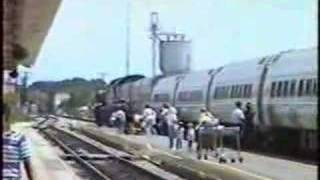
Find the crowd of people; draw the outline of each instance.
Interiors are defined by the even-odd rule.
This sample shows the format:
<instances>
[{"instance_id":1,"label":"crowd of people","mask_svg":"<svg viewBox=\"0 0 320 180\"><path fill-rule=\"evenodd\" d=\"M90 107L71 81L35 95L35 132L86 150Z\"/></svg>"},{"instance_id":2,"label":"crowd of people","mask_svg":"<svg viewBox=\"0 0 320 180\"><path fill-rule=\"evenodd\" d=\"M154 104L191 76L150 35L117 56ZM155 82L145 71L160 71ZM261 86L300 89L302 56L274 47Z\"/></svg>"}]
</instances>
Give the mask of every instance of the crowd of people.
<instances>
[{"instance_id":1,"label":"crowd of people","mask_svg":"<svg viewBox=\"0 0 320 180\"><path fill-rule=\"evenodd\" d=\"M101 114L97 109L96 118L98 127L103 125L102 116L107 116L107 125L112 126L117 128L119 133L123 133L132 132L132 129L140 129L133 132L138 132L143 133L148 136L155 134L164 135L168 136L169 148L172 150L180 150L183 146L183 139L187 140L187 149L192 152L194 144L197 144L197 151L203 149L206 151L205 158L208 150L213 149L212 141L212 137L202 136L202 146L200 149L198 141L199 131L203 132L210 131L210 128L220 125L227 127L240 127L240 134L243 139L252 130L253 126L254 112L251 103L247 102L245 109L242 108L242 102L235 102L235 108L231 113L231 121L220 121L218 118L205 108L201 108L199 118L196 124L190 123L186 124L181 120L179 121L176 108L168 103L163 104L160 110L158 112L148 104L146 104L141 114L134 113L130 114L128 103L124 101L121 101L111 108L107 109L106 111L101 111L101 110L107 106L102 105L98 106ZM108 116L106 112L107 112L111 115Z\"/></svg>"}]
</instances>

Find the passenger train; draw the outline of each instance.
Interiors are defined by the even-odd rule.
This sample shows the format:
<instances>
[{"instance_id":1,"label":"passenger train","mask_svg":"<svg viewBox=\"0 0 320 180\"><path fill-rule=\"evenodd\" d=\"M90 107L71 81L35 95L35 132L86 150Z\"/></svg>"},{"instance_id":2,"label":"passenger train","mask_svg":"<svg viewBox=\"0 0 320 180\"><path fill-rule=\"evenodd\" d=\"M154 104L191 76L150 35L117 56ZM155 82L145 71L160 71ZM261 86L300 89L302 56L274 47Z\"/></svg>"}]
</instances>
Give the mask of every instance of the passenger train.
<instances>
[{"instance_id":1,"label":"passenger train","mask_svg":"<svg viewBox=\"0 0 320 180\"><path fill-rule=\"evenodd\" d=\"M140 113L147 102L157 109L164 103L169 103L175 106L178 111L179 119L185 122L197 122L200 108L205 107L217 116L221 121L229 121L235 102L240 101L244 104L251 101L256 113L254 121L256 131L264 135L263 137L268 139L279 138L283 141L290 141L304 150L313 151L317 150L317 95L318 91L317 64L317 48L312 48L308 49L292 50L282 52L269 56L233 63L215 69L168 76L158 76L154 78L148 78L138 75L129 76L112 81L110 84L112 88L107 94L107 103L117 99L124 99L128 101L133 111Z\"/></svg>"}]
</instances>

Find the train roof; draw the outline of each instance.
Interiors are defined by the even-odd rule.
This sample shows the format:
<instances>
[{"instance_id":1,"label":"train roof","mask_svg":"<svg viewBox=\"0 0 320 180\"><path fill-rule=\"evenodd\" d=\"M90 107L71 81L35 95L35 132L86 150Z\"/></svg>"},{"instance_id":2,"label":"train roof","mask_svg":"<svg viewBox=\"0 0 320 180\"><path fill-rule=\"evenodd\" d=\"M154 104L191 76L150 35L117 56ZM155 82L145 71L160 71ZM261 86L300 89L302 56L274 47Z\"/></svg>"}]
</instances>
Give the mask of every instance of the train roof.
<instances>
[{"instance_id":1,"label":"train roof","mask_svg":"<svg viewBox=\"0 0 320 180\"><path fill-rule=\"evenodd\" d=\"M110 82L110 85L113 86L117 85L121 85L125 83L136 81L140 79L142 79L146 77L143 75L130 75L128 76L127 76L115 79Z\"/></svg>"}]
</instances>

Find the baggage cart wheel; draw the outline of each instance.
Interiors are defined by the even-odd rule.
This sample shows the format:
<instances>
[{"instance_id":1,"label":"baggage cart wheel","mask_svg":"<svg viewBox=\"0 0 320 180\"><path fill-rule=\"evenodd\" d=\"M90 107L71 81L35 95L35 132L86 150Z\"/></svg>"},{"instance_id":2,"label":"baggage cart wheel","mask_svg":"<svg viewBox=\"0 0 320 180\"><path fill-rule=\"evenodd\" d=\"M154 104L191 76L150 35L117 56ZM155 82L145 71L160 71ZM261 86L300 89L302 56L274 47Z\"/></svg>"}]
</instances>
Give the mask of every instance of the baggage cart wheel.
<instances>
[{"instance_id":1,"label":"baggage cart wheel","mask_svg":"<svg viewBox=\"0 0 320 180\"><path fill-rule=\"evenodd\" d=\"M233 158L231 159L231 163L235 163L236 160Z\"/></svg>"},{"instance_id":2,"label":"baggage cart wheel","mask_svg":"<svg viewBox=\"0 0 320 180\"><path fill-rule=\"evenodd\" d=\"M220 159L219 157L219 163L226 163L226 159L221 157Z\"/></svg>"},{"instance_id":3,"label":"baggage cart wheel","mask_svg":"<svg viewBox=\"0 0 320 180\"><path fill-rule=\"evenodd\" d=\"M243 158L241 156L239 159L240 164L241 163L243 162Z\"/></svg>"},{"instance_id":4,"label":"baggage cart wheel","mask_svg":"<svg viewBox=\"0 0 320 180\"><path fill-rule=\"evenodd\" d=\"M208 155L204 155L204 159L207 160L208 160Z\"/></svg>"}]
</instances>

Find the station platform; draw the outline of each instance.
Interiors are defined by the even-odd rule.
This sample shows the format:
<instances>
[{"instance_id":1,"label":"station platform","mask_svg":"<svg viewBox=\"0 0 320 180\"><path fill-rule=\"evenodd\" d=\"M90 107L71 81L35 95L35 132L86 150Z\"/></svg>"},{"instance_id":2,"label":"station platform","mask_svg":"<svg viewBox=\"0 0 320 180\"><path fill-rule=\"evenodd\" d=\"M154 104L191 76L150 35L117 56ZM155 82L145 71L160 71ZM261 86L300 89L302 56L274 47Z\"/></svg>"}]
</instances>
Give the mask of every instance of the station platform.
<instances>
[{"instance_id":1,"label":"station platform","mask_svg":"<svg viewBox=\"0 0 320 180\"><path fill-rule=\"evenodd\" d=\"M258 154L251 153L245 152L241 152L241 154L244 159L244 163L235 163L219 164L217 159L209 155L209 160L199 160L208 164L208 166L212 165L226 167L231 168L235 171L245 174L250 174L250 176L254 176L260 179L295 180L317 180L317 166L302 163L288 160L265 156ZM142 135L122 135L117 133L116 129L113 128L103 127L98 128L98 127L91 123L82 123L76 122L76 124L84 126L89 128L95 128L99 133L108 135L118 136L132 142L137 143L143 144L151 148L155 149L159 149L175 156L183 157L187 157L199 162L194 146L194 152L189 152L187 148L187 143L185 140L183 143L183 148L177 151L173 151L168 148L169 141L168 137L162 136L152 135L148 136ZM228 149L229 152L233 150Z\"/></svg>"},{"instance_id":2,"label":"station platform","mask_svg":"<svg viewBox=\"0 0 320 180\"><path fill-rule=\"evenodd\" d=\"M12 126L12 129L25 135L27 139L31 144L32 156L32 168L33 166L35 180L80 180L80 178L76 176L69 166L59 158L58 151L45 139L35 130L31 128L32 123L26 122L28 123L17 123ZM23 167L23 174L22 179L27 180L27 177L24 171Z\"/></svg>"}]
</instances>

